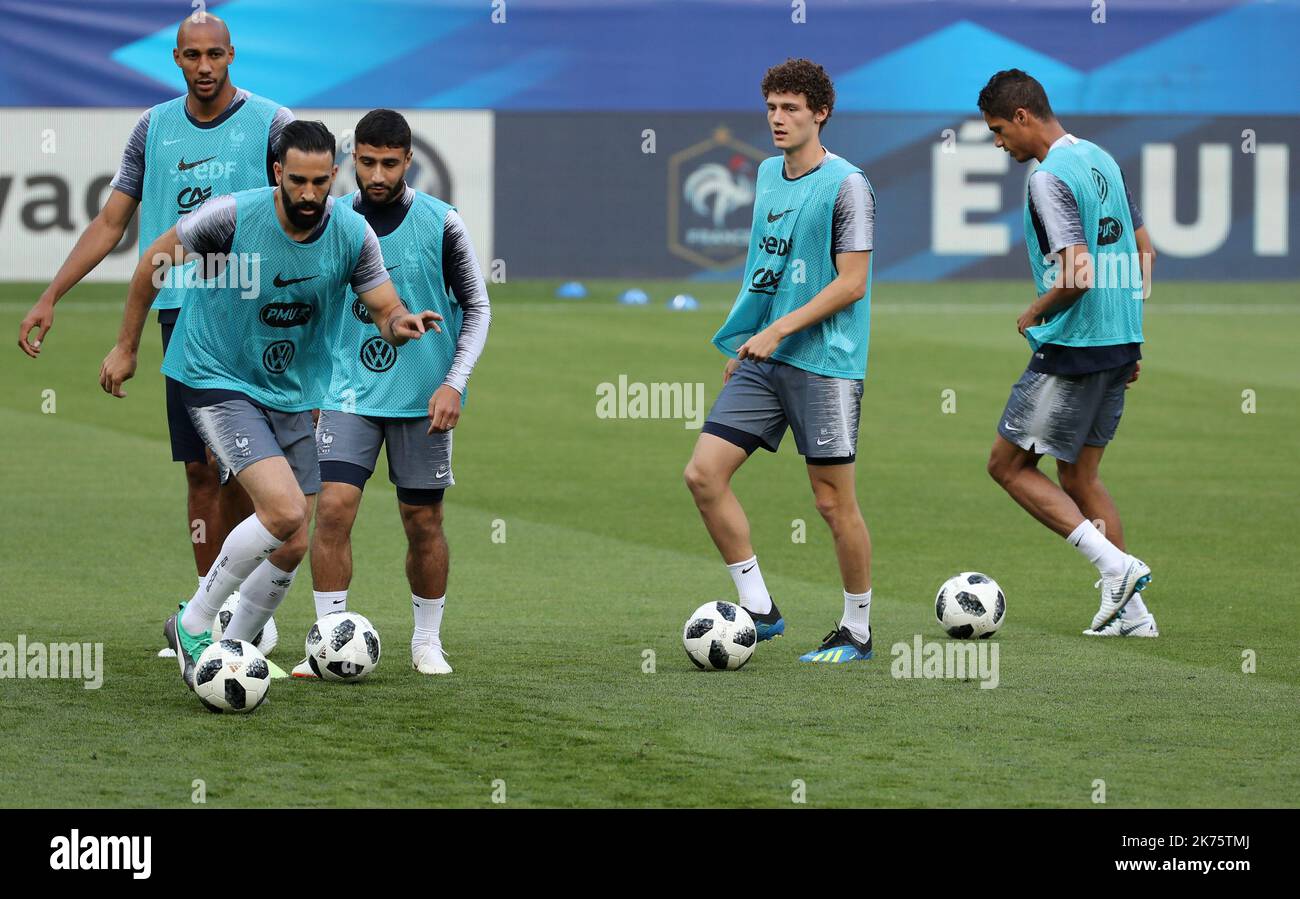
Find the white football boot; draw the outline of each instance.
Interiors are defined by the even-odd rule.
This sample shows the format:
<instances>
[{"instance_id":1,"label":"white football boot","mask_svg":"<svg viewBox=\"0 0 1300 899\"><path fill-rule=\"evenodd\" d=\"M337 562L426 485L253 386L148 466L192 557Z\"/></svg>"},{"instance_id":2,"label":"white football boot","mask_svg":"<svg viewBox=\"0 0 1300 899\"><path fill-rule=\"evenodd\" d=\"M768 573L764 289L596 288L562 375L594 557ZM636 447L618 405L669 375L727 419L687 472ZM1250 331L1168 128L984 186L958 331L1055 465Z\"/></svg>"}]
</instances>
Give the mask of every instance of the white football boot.
<instances>
[{"instance_id":1,"label":"white football boot","mask_svg":"<svg viewBox=\"0 0 1300 899\"><path fill-rule=\"evenodd\" d=\"M1123 575L1113 578L1102 578L1095 586L1101 587L1101 600L1099 609L1092 621L1091 630L1100 630L1124 608L1135 593L1145 589L1151 579L1151 569L1145 563L1131 555Z\"/></svg>"},{"instance_id":2,"label":"white football boot","mask_svg":"<svg viewBox=\"0 0 1300 899\"><path fill-rule=\"evenodd\" d=\"M1085 636L1100 637L1139 637L1154 638L1159 636L1157 624L1153 614L1148 610L1143 617L1136 619L1125 618L1123 611L1119 614L1100 630L1087 629L1082 632Z\"/></svg>"},{"instance_id":3,"label":"white football boot","mask_svg":"<svg viewBox=\"0 0 1300 899\"><path fill-rule=\"evenodd\" d=\"M439 643L421 643L413 644L411 648L413 668L422 674L451 674L453 669L446 660L444 651Z\"/></svg>"},{"instance_id":4,"label":"white football boot","mask_svg":"<svg viewBox=\"0 0 1300 899\"><path fill-rule=\"evenodd\" d=\"M307 658L304 658L301 662L292 669L291 674L292 678L319 679L317 674L313 671Z\"/></svg>"}]
</instances>

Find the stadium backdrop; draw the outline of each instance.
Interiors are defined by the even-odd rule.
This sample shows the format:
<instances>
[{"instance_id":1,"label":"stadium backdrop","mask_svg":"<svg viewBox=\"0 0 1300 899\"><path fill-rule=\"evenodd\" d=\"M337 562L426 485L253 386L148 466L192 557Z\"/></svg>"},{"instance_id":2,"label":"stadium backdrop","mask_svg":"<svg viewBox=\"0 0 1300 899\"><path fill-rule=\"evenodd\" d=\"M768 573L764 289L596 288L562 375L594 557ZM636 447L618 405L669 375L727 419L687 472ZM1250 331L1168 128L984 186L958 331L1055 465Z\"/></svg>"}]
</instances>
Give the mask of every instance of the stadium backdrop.
<instances>
[{"instance_id":1,"label":"stadium backdrop","mask_svg":"<svg viewBox=\"0 0 1300 899\"><path fill-rule=\"evenodd\" d=\"M822 61L837 83L838 100L824 143L866 169L875 184L880 212L875 277L896 280L1024 277L1020 210L1027 171L994 148L973 104L980 85L997 69L1018 65L1041 79L1066 127L1105 146L1119 159L1160 251L1162 278L1295 280L1300 274L1292 236L1300 195L1295 149L1300 137L1299 1L1159 0L1109 4L1098 23L1098 0L973 0L842 2L810 0L801 25L785 0L461 0L232 0L207 4L230 23L237 47L234 83L279 101L343 134L368 107L391 106L408 112L416 135L416 185L454 201L471 225L480 259L505 259L510 277L736 277L746 246L756 163L771 152L757 87L765 66L795 54ZM191 9L180 0L46 1L0 0L0 279L46 281L102 202L128 133L141 109L178 94L184 86L170 58L176 22ZM91 279L125 281L135 254L135 230ZM310 28L311 54L282 35L322 16L329 25ZM345 155L337 192L352 188Z\"/></svg>"}]
</instances>

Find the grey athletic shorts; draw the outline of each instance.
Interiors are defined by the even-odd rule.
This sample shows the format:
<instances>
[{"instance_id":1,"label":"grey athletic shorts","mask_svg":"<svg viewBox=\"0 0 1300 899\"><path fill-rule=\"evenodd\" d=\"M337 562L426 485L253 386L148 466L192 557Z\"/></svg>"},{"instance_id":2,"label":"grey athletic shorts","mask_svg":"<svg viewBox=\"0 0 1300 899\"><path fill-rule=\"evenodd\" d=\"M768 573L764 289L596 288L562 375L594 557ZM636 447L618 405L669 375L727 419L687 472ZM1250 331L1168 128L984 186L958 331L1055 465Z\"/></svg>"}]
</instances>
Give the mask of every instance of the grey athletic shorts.
<instances>
[{"instance_id":1,"label":"grey athletic shorts","mask_svg":"<svg viewBox=\"0 0 1300 899\"><path fill-rule=\"evenodd\" d=\"M429 418L383 418L321 409L316 432L316 452L320 463L343 462L358 466L373 474L381 446L386 447L390 481L399 488L426 490L446 488L455 484L451 469L452 431L428 433Z\"/></svg>"},{"instance_id":2,"label":"grey athletic shorts","mask_svg":"<svg viewBox=\"0 0 1300 899\"><path fill-rule=\"evenodd\" d=\"M1124 407L1126 385L1131 377L1136 363L1131 363L1085 375L1059 375L1026 370L1013 387L997 430L1004 439L1028 451L1050 455L1065 462L1074 463L1084 445L1105 446L1114 438Z\"/></svg>"},{"instance_id":3,"label":"grey athletic shorts","mask_svg":"<svg viewBox=\"0 0 1300 899\"><path fill-rule=\"evenodd\" d=\"M187 402L187 409L196 430L224 468L236 475L253 463L274 456L282 456L286 458L303 493L311 496L319 492L321 483L313 438L311 412L284 413L258 406L246 399L225 399L211 405L194 405Z\"/></svg>"},{"instance_id":4,"label":"grey athletic shorts","mask_svg":"<svg viewBox=\"0 0 1300 899\"><path fill-rule=\"evenodd\" d=\"M702 430L727 440L749 452L760 446L776 452L788 426L793 433L796 447L809 464L837 464L853 462L855 458L863 384L861 380L827 377L776 361L759 362L748 359L742 361L715 401Z\"/></svg>"}]
</instances>

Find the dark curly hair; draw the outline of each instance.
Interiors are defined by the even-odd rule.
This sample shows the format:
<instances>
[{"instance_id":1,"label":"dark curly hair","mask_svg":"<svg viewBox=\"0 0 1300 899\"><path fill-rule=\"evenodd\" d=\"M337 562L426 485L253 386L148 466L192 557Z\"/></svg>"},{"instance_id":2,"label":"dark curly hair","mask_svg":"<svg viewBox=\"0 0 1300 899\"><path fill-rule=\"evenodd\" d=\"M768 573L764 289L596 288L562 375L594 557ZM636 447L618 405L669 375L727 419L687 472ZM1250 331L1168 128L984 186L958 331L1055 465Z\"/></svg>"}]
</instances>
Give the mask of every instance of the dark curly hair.
<instances>
[{"instance_id":1,"label":"dark curly hair","mask_svg":"<svg viewBox=\"0 0 1300 899\"><path fill-rule=\"evenodd\" d=\"M824 126L829 119L834 106L835 92L831 79L822 66L807 59L790 59L767 70L761 84L761 91L764 98L773 93L790 93L803 94L809 107L815 113L824 107L828 114L819 127Z\"/></svg>"},{"instance_id":2,"label":"dark curly hair","mask_svg":"<svg viewBox=\"0 0 1300 899\"><path fill-rule=\"evenodd\" d=\"M977 103L980 110L990 116L1009 120L1014 117L1016 109L1022 108L1042 121L1050 121L1055 117L1043 87L1036 79L1018 68L996 72L979 94Z\"/></svg>"}]
</instances>

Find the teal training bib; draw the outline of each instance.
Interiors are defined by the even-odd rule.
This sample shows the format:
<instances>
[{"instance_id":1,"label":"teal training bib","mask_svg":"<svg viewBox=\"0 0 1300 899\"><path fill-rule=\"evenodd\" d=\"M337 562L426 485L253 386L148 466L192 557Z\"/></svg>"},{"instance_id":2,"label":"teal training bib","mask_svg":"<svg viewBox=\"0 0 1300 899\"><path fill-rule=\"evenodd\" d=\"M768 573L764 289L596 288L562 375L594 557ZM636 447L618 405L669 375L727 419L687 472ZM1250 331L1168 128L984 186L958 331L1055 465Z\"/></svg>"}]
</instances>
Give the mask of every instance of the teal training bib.
<instances>
[{"instance_id":1,"label":"teal training bib","mask_svg":"<svg viewBox=\"0 0 1300 899\"><path fill-rule=\"evenodd\" d=\"M275 211L276 188L269 187L236 193L236 227L229 266L239 266L255 274L252 291L228 275L201 282L189 290L161 371L195 389L220 388L239 391L271 409L288 412L320 408L331 373L331 340L345 311L348 284L360 258L366 232L366 221L347 204L335 201L322 233L310 243L295 242L283 230Z\"/></svg>"},{"instance_id":2,"label":"teal training bib","mask_svg":"<svg viewBox=\"0 0 1300 899\"><path fill-rule=\"evenodd\" d=\"M185 112L185 96L160 104L150 110L145 153L145 170L140 207L139 250L141 254L181 217L193 211L210 197L266 186L269 132L278 104L250 93L239 108L225 120L208 128L193 123ZM182 271L178 270L172 276L174 285L160 290L152 309L173 309L182 307L185 291Z\"/></svg>"},{"instance_id":3,"label":"teal training bib","mask_svg":"<svg viewBox=\"0 0 1300 899\"><path fill-rule=\"evenodd\" d=\"M337 335L332 339L333 369L330 384L321 408L380 417L426 417L430 398L443 382L451 366L462 321L462 310L445 289L442 254L445 217L454 207L430 195L418 192L399 227L379 240L389 274L404 305L412 312L433 311L443 315L442 333L431 332L396 349L382 339L365 306L349 288ZM336 201L352 209L355 192Z\"/></svg>"},{"instance_id":4,"label":"teal training bib","mask_svg":"<svg viewBox=\"0 0 1300 899\"><path fill-rule=\"evenodd\" d=\"M1045 323L1026 329L1026 336L1033 350L1044 344L1084 347L1142 343L1142 276L1124 182L1119 167L1108 153L1090 142L1080 141L1052 148L1039 167L1061 179L1070 189L1077 203L1088 248L1094 263L1095 283L1073 306L1050 317ZM1054 248L1049 247L1041 224L1035 222L1031 201L1027 192L1024 216L1025 240L1038 296L1049 291L1052 268L1059 274L1060 265L1051 266L1047 258Z\"/></svg>"},{"instance_id":5,"label":"teal training bib","mask_svg":"<svg viewBox=\"0 0 1300 899\"><path fill-rule=\"evenodd\" d=\"M832 248L834 207L843 178L861 170L839 157L828 157L819 168L795 180L785 179L782 156L767 159L759 166L751 239L745 269L745 281L727 318L712 341L724 353L732 356L747 339L787 313L803 306L837 277ZM865 379L868 351L871 278L869 273L864 297L820 322L782 340L772 358L823 376Z\"/></svg>"}]
</instances>

